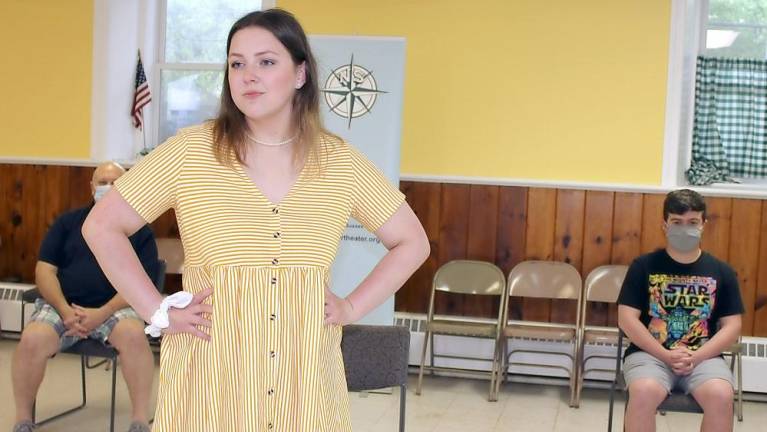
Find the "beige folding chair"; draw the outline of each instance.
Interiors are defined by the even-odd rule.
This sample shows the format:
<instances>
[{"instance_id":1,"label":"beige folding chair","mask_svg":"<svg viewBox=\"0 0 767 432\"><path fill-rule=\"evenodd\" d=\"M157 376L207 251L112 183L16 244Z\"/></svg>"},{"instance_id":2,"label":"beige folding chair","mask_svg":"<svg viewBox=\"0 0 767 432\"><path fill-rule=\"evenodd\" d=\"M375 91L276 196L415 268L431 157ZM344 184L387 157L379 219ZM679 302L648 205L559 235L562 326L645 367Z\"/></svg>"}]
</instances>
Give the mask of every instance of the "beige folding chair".
<instances>
[{"instance_id":1,"label":"beige folding chair","mask_svg":"<svg viewBox=\"0 0 767 432\"><path fill-rule=\"evenodd\" d=\"M449 367L439 367L435 365L435 357L487 361L492 362L490 374L490 386L488 400L497 401L495 392L499 358L499 342L502 314L505 307L505 278L503 272L492 263L468 260L455 260L445 264L438 269L434 277L429 304L425 335L422 352L416 394L420 396L424 370L437 371L459 371L463 373L479 373L484 375L488 373ZM497 318L493 323L473 322L462 317L441 316L435 319L434 310L437 290L443 295L461 294L499 297L499 306ZM468 357L434 353L434 334L494 339L494 353L492 359L477 357ZM427 344L430 348L430 366L425 366Z\"/></svg>"},{"instance_id":2,"label":"beige folding chair","mask_svg":"<svg viewBox=\"0 0 767 432\"><path fill-rule=\"evenodd\" d=\"M571 265L563 262L541 261L525 261L520 263L511 270L508 280L508 303L512 302L511 297L524 298L564 299L577 300L576 319L573 323L555 323L524 321L508 321L508 306L504 307L503 324L501 339L501 374L496 381L496 394L498 393L502 379L508 375L508 368L513 365L543 367L565 370L570 378L570 406L575 406L575 390L576 386L578 338L582 295L582 281L579 272ZM520 349L507 350L508 338L528 338L572 343L572 354L538 350ZM511 356L516 353L529 353L556 356L567 356L571 361L571 367L559 365L510 361Z\"/></svg>"},{"instance_id":3,"label":"beige folding chair","mask_svg":"<svg viewBox=\"0 0 767 432\"><path fill-rule=\"evenodd\" d=\"M156 242L158 250L158 257L166 262L166 274L182 274L185 256L181 240L176 238L156 238Z\"/></svg>"},{"instance_id":4,"label":"beige folding chair","mask_svg":"<svg viewBox=\"0 0 767 432\"><path fill-rule=\"evenodd\" d=\"M585 356L585 344L595 344L614 345L618 343L618 327L594 326L586 325L589 302L596 302L615 304L629 266L621 265L604 265L596 268L589 273L584 284L584 293L585 297L581 304L580 338L579 338L577 386L576 385L575 406L579 405L585 375L591 372L601 372L614 373L614 368L585 368L589 360L598 358L614 360L614 356L597 354Z\"/></svg>"}]
</instances>

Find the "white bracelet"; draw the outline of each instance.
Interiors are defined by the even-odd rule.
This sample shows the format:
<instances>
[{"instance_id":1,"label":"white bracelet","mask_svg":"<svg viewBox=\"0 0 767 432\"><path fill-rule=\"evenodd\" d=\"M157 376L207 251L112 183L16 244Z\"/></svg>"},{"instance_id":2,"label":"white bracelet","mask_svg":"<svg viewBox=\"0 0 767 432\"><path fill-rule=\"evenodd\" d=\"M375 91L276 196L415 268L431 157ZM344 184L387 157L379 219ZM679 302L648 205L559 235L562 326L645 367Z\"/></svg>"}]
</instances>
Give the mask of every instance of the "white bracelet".
<instances>
[{"instance_id":1,"label":"white bracelet","mask_svg":"<svg viewBox=\"0 0 767 432\"><path fill-rule=\"evenodd\" d=\"M168 310L172 307L178 309L182 309L188 306L191 302L193 298L193 294L185 291L181 291L164 298L159 307L154 313L151 318L150 324L145 329L145 333L153 337L160 337L162 330L169 326Z\"/></svg>"}]
</instances>

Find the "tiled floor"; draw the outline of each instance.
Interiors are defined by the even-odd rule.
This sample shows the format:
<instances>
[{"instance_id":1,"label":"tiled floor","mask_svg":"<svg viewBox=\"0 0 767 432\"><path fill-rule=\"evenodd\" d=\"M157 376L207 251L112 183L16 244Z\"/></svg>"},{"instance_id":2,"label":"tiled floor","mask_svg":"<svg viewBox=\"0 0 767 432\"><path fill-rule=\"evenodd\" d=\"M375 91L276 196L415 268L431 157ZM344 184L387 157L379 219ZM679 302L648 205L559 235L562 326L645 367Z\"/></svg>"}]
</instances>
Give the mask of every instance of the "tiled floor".
<instances>
[{"instance_id":1,"label":"tiled floor","mask_svg":"<svg viewBox=\"0 0 767 432\"><path fill-rule=\"evenodd\" d=\"M486 401L487 383L480 380L426 377L423 394L417 397L413 392L415 377L411 376L411 387L407 395L406 431L413 432L558 431L604 431L607 424L608 392L603 390L586 389L580 409L570 409L567 404L567 392L564 387L524 384L511 384L505 387L497 403ZM85 409L40 428L40 432L53 431L69 432L102 431L107 429L109 413L109 385L110 373L98 368L88 372L89 403ZM79 401L79 358L69 355L60 355L49 362L46 379L41 390L38 405L42 416ZM395 432L398 424L398 391L391 394L351 394L351 409L355 432ZM14 413L10 379L10 360L16 341L2 340L0 346L0 400L4 400L0 414L0 432L11 431ZM657 416L658 432L698 431L700 416L670 413L665 417ZM765 431L767 422L767 404L745 403L745 422L736 424L735 431ZM128 425L130 408L126 389L122 378L118 376L117 417L117 431L125 431ZM618 424L613 430L621 430L623 403L616 406Z\"/></svg>"}]
</instances>

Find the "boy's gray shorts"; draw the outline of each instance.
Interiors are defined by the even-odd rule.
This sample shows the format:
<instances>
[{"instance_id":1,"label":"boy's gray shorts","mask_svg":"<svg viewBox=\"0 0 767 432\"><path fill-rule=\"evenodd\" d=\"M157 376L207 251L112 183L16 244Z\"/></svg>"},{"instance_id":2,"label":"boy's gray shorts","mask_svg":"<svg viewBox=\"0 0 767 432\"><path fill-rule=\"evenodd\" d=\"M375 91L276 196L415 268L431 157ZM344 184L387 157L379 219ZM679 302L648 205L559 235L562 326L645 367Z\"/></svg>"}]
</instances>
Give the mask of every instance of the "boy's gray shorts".
<instances>
[{"instance_id":1,"label":"boy's gray shorts","mask_svg":"<svg viewBox=\"0 0 767 432\"><path fill-rule=\"evenodd\" d=\"M653 356L643 351L636 351L625 358L623 372L627 387L635 380L643 378L652 378L658 382L670 393L672 389L679 389L688 394L705 382L712 379L721 379L727 381L734 388L734 377L726 361L720 356L708 359L697 365L688 376L677 376L669 366Z\"/></svg>"}]
</instances>

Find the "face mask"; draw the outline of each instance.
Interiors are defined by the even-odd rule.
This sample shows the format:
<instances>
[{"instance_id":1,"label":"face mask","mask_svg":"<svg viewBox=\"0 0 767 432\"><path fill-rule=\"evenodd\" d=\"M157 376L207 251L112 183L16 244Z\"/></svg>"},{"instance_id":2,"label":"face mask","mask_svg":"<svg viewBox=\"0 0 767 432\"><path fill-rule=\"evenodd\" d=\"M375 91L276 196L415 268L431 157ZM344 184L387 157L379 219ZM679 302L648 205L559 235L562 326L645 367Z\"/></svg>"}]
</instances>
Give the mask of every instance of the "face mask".
<instances>
[{"instance_id":1,"label":"face mask","mask_svg":"<svg viewBox=\"0 0 767 432\"><path fill-rule=\"evenodd\" d=\"M94 198L95 201L98 201L111 189L111 185L100 185L95 187Z\"/></svg>"},{"instance_id":2,"label":"face mask","mask_svg":"<svg viewBox=\"0 0 767 432\"><path fill-rule=\"evenodd\" d=\"M675 249L681 252L692 252L698 248L701 240L702 231L700 227L680 225L668 225L666 231L666 235L670 246Z\"/></svg>"}]
</instances>

